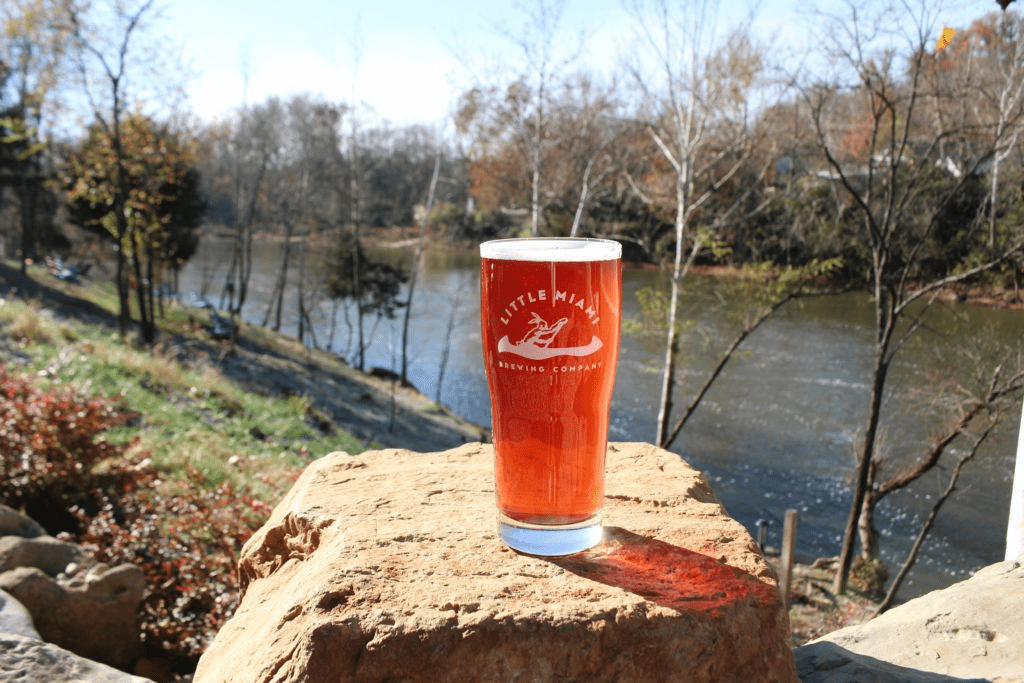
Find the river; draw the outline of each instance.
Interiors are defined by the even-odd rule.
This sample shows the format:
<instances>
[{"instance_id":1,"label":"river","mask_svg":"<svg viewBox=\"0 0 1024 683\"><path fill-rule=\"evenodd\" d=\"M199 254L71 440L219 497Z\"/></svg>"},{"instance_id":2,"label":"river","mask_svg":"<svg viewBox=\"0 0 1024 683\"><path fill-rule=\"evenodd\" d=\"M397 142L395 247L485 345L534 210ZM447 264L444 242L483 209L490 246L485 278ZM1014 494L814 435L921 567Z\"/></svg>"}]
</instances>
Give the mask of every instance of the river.
<instances>
[{"instance_id":1,"label":"river","mask_svg":"<svg viewBox=\"0 0 1024 683\"><path fill-rule=\"evenodd\" d=\"M792 507L800 512L797 542L799 560L837 555L848 510L855 449L866 414L872 360L872 305L865 295L851 294L791 302L751 336L721 375L671 449L706 474L730 514L756 535L759 524L767 524L768 545L780 545L784 512ZM411 314L408 376L415 386L432 398L437 393L443 349L450 344L439 400L472 423L491 425L479 330L479 262L473 253L429 252L416 290ZM1007 348L1022 338L1024 314L972 305L936 305L903 349L890 374L882 441L888 461L900 464L922 453L943 419L937 388L975 367L971 360L949 355L951 347ZM1020 412L1017 404L977 458L965 468L955 495L946 503L914 568L899 592L901 601L944 586L1002 558ZM684 405L724 346L731 342L746 306L729 295L729 283L720 278L693 276L686 281L683 309L690 323L683 348L677 405ZM663 349L663 336L623 334L611 414L610 439L618 441L653 441ZM881 503L879 518L882 556L893 574L904 558L921 522L946 484L949 469L944 467ZM207 239L181 274L181 292L203 292L216 304L230 263L230 243ZM253 278L243 316L250 323L261 324L280 263L279 244L255 244ZM366 367L400 368L402 313L395 319L380 321L366 354ZM659 281L657 271L628 268L623 273L623 316L639 316L636 292ZM337 314L333 350L351 358L355 346L341 312ZM317 343L324 347L330 336L331 305L325 302L313 315ZM291 292L281 331L294 335L298 324ZM407 261L407 251L388 250L388 257Z\"/></svg>"}]
</instances>

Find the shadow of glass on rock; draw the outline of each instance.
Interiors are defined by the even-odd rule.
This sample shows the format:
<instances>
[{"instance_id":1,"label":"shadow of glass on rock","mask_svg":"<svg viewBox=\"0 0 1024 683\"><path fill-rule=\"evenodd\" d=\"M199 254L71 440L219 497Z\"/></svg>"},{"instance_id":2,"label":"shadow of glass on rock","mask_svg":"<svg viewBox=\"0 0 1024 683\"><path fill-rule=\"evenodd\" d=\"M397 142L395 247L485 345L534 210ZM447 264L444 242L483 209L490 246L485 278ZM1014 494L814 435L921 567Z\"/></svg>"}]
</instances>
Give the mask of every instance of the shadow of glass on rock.
<instances>
[{"instance_id":1,"label":"shadow of glass on rock","mask_svg":"<svg viewBox=\"0 0 1024 683\"><path fill-rule=\"evenodd\" d=\"M747 602L759 605L780 604L778 590L743 570L721 563L715 558L617 527L606 526L601 543L591 549L568 556L547 559L558 566L581 577L626 590L664 607L676 610L706 612L717 615L728 607Z\"/></svg>"}]
</instances>

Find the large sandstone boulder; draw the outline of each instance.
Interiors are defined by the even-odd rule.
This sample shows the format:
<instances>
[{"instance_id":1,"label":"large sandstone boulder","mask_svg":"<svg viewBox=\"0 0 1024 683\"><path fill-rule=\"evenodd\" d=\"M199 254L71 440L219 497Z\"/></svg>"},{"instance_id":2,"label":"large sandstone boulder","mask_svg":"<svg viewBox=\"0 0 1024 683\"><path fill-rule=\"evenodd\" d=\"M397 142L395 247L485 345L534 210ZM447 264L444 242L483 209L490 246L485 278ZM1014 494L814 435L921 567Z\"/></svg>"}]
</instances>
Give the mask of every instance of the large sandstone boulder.
<instances>
[{"instance_id":1,"label":"large sandstone boulder","mask_svg":"<svg viewBox=\"0 0 1024 683\"><path fill-rule=\"evenodd\" d=\"M550 560L516 554L499 543L495 527L491 446L472 444L446 452L419 454L401 450L376 451L355 456L335 452L310 465L261 530L244 547L240 562L243 596L236 614L222 629L201 660L194 680L200 683L294 681L427 682L580 681L792 682L796 680L787 615L780 600L775 577L742 525L729 518L702 477L673 454L643 443L609 445L605 540L596 548L570 557Z\"/></svg>"},{"instance_id":2,"label":"large sandstone boulder","mask_svg":"<svg viewBox=\"0 0 1024 683\"><path fill-rule=\"evenodd\" d=\"M899 605L867 623L838 630L797 649L796 658L803 683L827 683L833 681L876 681L880 683L937 683L941 681L988 681L994 683L1024 683L1024 620L1020 617L1024 604L1024 567L1016 562L1004 562L982 569L970 579Z\"/></svg>"}]
</instances>

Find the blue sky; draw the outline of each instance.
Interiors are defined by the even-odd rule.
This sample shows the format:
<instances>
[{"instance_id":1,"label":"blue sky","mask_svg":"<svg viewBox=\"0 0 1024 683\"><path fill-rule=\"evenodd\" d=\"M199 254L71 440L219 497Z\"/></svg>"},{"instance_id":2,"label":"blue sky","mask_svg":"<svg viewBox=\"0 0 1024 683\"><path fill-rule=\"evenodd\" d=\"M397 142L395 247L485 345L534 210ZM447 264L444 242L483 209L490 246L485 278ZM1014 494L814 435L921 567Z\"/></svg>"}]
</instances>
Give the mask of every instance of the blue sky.
<instances>
[{"instance_id":1,"label":"blue sky","mask_svg":"<svg viewBox=\"0 0 1024 683\"><path fill-rule=\"evenodd\" d=\"M486 3L457 0L435 3L418 0L293 0L284 11L279 3L256 3L239 0L165 0L163 26L181 46L197 77L189 86L192 107L204 119L241 105L244 90L243 63L248 64L248 100L257 103L272 94L285 95L301 92L321 93L330 99L351 101L354 76L357 98L368 103L378 115L398 123L438 121L444 117L466 77L457 52L471 56L500 42L495 26L514 16L511 3ZM587 4L572 0L563 24L574 29L583 25L596 26L619 15L619 0L591 0ZM358 68L354 69L354 40L357 35L362 46Z\"/></svg>"},{"instance_id":2,"label":"blue sky","mask_svg":"<svg viewBox=\"0 0 1024 683\"><path fill-rule=\"evenodd\" d=\"M260 3L238 0L163 0L164 18L160 26L180 45L196 76L188 84L191 106L201 119L211 120L241 105L245 91L243 73L248 72L248 102L261 102L271 95L286 96L304 92L320 94L334 101L351 101L353 96L368 105L371 117L399 124L442 122L457 96L472 81L457 53L480 65L479 56L503 45L497 26L513 27L523 23L512 2L393 0L291 0L287 3ZM569 0L562 23L568 38L583 28L592 34L584 63L606 69L627 38L627 20L619 0ZM811 0L763 0L757 23L772 40L783 43L799 39L797 7L808 8ZM949 3L950 24L955 25L998 8L994 0L970 0L962 10ZM356 69L353 44L357 39L361 46L359 63ZM722 8L734 6L723 0Z\"/></svg>"}]
</instances>

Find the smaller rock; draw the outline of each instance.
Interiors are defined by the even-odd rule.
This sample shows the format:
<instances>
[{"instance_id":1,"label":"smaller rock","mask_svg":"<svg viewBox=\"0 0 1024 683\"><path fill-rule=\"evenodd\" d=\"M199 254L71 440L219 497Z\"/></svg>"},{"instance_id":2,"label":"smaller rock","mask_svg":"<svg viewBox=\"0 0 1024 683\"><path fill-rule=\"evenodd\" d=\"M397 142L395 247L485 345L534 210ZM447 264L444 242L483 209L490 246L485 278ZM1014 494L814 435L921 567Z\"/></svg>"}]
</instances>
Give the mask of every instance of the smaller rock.
<instances>
[{"instance_id":1,"label":"smaller rock","mask_svg":"<svg viewBox=\"0 0 1024 683\"><path fill-rule=\"evenodd\" d=\"M901 604L867 623L838 630L795 650L798 671L804 683L822 683L834 681L905 681L918 682L980 680L1001 683L1024 683L1024 621L1019 617L1024 598L1024 566L1012 561L990 565L967 580ZM893 668L900 673L895 679L885 677ZM845 672L843 677L833 677L839 671Z\"/></svg>"},{"instance_id":2,"label":"smaller rock","mask_svg":"<svg viewBox=\"0 0 1024 683\"><path fill-rule=\"evenodd\" d=\"M799 648L797 659L797 669L802 683L856 683L862 681L874 683L991 683L986 679L977 678L967 679L903 667L849 651L833 643L820 641Z\"/></svg>"},{"instance_id":3,"label":"smaller rock","mask_svg":"<svg viewBox=\"0 0 1024 683\"><path fill-rule=\"evenodd\" d=\"M64 572L70 563L80 564L90 561L87 554L77 545L59 540L51 536L43 535L33 538L26 538L15 536L0 537L0 573L19 567L36 567L52 578Z\"/></svg>"},{"instance_id":4,"label":"smaller rock","mask_svg":"<svg viewBox=\"0 0 1024 683\"><path fill-rule=\"evenodd\" d=\"M150 679L131 675L105 665L84 659L62 648L36 639L8 633L0 633L0 679L6 683L38 683L42 681L49 683L153 683Z\"/></svg>"},{"instance_id":5,"label":"smaller rock","mask_svg":"<svg viewBox=\"0 0 1024 683\"><path fill-rule=\"evenodd\" d=\"M65 586L36 567L23 567L0 574L0 588L14 596L31 614L36 629L43 640L65 648L83 657L127 670L143 650L139 638L138 609L145 591L145 576L135 565L122 565L111 569L98 565L81 578L75 577Z\"/></svg>"},{"instance_id":6,"label":"smaller rock","mask_svg":"<svg viewBox=\"0 0 1024 683\"><path fill-rule=\"evenodd\" d=\"M15 634L30 638L40 639L39 633L35 630L31 616L25 607L6 591L0 590L0 633Z\"/></svg>"},{"instance_id":7,"label":"smaller rock","mask_svg":"<svg viewBox=\"0 0 1024 683\"><path fill-rule=\"evenodd\" d=\"M34 538L46 534L45 529L39 524L30 518L5 505L0 504L0 536L16 536L26 538Z\"/></svg>"}]
</instances>

